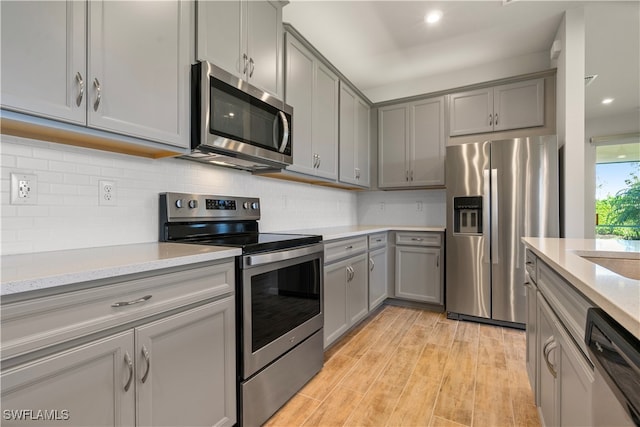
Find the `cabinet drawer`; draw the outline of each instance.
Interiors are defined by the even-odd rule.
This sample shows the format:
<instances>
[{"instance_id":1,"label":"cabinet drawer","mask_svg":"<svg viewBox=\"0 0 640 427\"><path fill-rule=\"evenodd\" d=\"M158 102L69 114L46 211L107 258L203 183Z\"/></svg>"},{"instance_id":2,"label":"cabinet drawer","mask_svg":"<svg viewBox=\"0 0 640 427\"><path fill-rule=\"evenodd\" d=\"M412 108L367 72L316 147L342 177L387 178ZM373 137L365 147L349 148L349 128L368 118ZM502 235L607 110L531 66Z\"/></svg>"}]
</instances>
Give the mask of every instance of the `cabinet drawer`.
<instances>
[{"instance_id":1,"label":"cabinet drawer","mask_svg":"<svg viewBox=\"0 0 640 427\"><path fill-rule=\"evenodd\" d=\"M367 236L360 237L335 241L325 242L325 264L362 253L366 252L368 247Z\"/></svg>"},{"instance_id":2,"label":"cabinet drawer","mask_svg":"<svg viewBox=\"0 0 640 427\"><path fill-rule=\"evenodd\" d=\"M387 234L385 231L384 233L380 233L372 234L368 236L368 242L369 250L385 247L387 244Z\"/></svg>"},{"instance_id":3,"label":"cabinet drawer","mask_svg":"<svg viewBox=\"0 0 640 427\"><path fill-rule=\"evenodd\" d=\"M554 271L543 262L538 262L537 277L537 282L538 288L553 310L585 355L589 354L584 341L586 322L587 310L594 305Z\"/></svg>"},{"instance_id":4,"label":"cabinet drawer","mask_svg":"<svg viewBox=\"0 0 640 427\"><path fill-rule=\"evenodd\" d=\"M441 246L442 241L442 237L441 233L427 233L405 232L396 232L396 244L399 245L422 246Z\"/></svg>"},{"instance_id":5,"label":"cabinet drawer","mask_svg":"<svg viewBox=\"0 0 640 427\"><path fill-rule=\"evenodd\" d=\"M526 270L533 282L536 283L537 281L537 258L535 254L528 249L526 250L525 261Z\"/></svg>"},{"instance_id":6,"label":"cabinet drawer","mask_svg":"<svg viewBox=\"0 0 640 427\"><path fill-rule=\"evenodd\" d=\"M1 360L5 359L80 337L208 299L234 292L234 262L226 262L217 264L197 267L191 269L147 276L142 278L110 284L2 305L2 339Z\"/></svg>"}]
</instances>

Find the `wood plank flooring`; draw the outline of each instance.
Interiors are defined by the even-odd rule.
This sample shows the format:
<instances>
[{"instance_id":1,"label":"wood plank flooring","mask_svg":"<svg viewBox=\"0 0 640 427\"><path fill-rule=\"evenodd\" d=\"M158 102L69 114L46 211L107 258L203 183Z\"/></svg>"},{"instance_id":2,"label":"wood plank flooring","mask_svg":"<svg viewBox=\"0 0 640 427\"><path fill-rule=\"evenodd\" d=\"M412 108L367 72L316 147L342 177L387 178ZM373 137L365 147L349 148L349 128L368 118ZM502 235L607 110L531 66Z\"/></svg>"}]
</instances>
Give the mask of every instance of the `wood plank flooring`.
<instances>
[{"instance_id":1,"label":"wood plank flooring","mask_svg":"<svg viewBox=\"0 0 640 427\"><path fill-rule=\"evenodd\" d=\"M325 365L321 372L315 377L264 425L268 427L321 426L434 426L468 427L536 426L540 424L525 368L525 333L521 331L447 319L445 314L387 305L344 337L325 353Z\"/></svg>"}]
</instances>

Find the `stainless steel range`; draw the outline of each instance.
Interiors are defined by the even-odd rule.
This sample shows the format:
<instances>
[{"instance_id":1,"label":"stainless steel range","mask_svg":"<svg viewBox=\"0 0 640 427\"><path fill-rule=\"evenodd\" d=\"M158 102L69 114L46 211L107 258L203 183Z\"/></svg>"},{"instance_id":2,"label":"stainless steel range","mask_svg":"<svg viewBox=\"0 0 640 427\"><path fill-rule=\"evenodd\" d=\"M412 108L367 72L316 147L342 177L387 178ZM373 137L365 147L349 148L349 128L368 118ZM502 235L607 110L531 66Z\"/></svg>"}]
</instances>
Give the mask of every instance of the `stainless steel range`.
<instances>
[{"instance_id":1,"label":"stainless steel range","mask_svg":"<svg viewBox=\"0 0 640 427\"><path fill-rule=\"evenodd\" d=\"M258 426L264 422L323 367L323 247L321 236L288 234L260 233L258 227L260 215L260 200L255 198L169 193L161 193L160 198L160 241L235 247L242 249L242 255L236 258L236 291L238 424L248 426Z\"/></svg>"}]
</instances>

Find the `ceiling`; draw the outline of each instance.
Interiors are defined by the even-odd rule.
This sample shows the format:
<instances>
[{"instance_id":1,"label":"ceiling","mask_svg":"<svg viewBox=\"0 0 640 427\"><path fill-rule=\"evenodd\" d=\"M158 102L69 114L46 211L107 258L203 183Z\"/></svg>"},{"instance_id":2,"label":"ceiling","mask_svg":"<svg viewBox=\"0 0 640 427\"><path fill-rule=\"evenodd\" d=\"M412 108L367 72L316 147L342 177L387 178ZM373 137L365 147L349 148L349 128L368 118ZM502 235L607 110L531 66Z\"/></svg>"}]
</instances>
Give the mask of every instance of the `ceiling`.
<instances>
[{"instance_id":1,"label":"ceiling","mask_svg":"<svg viewBox=\"0 0 640 427\"><path fill-rule=\"evenodd\" d=\"M585 14L587 44L594 43L594 50L587 46L586 71L600 75L587 89L585 98L594 108L587 107L587 116L595 114L612 114L616 108L637 110L640 85L638 77L639 53L639 2L585 1L536 1L514 0L505 4L500 1L334 1L292 0L283 10L284 21L290 23L360 90L375 103L406 96L406 87L417 79L441 78L448 74L501 61L525 59L534 54L549 62L549 52L565 10L578 7L599 7ZM444 13L441 21L431 26L424 23L425 13L437 8ZM615 97L616 101L603 111L600 102L602 96ZM393 86L405 86L405 91L394 97ZM385 100L378 97L380 87L387 87ZM546 62L544 69L552 67ZM443 86L440 90L452 89Z\"/></svg>"}]
</instances>

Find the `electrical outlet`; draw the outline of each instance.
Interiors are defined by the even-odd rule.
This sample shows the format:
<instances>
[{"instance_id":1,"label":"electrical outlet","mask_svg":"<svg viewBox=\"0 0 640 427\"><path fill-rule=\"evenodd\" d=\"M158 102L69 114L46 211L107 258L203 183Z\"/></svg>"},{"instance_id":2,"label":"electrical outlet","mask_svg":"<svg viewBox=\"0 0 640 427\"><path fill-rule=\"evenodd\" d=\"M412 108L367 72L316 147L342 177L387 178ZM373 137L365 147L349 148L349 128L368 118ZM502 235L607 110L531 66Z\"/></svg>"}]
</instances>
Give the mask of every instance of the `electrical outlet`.
<instances>
[{"instance_id":1,"label":"electrical outlet","mask_svg":"<svg viewBox=\"0 0 640 427\"><path fill-rule=\"evenodd\" d=\"M99 183L99 204L106 206L117 206L117 194L116 183L113 181L108 181L100 180Z\"/></svg>"},{"instance_id":2,"label":"electrical outlet","mask_svg":"<svg viewBox=\"0 0 640 427\"><path fill-rule=\"evenodd\" d=\"M28 205L33 205L37 204L37 176L33 174L17 174L11 173L11 204Z\"/></svg>"}]
</instances>

